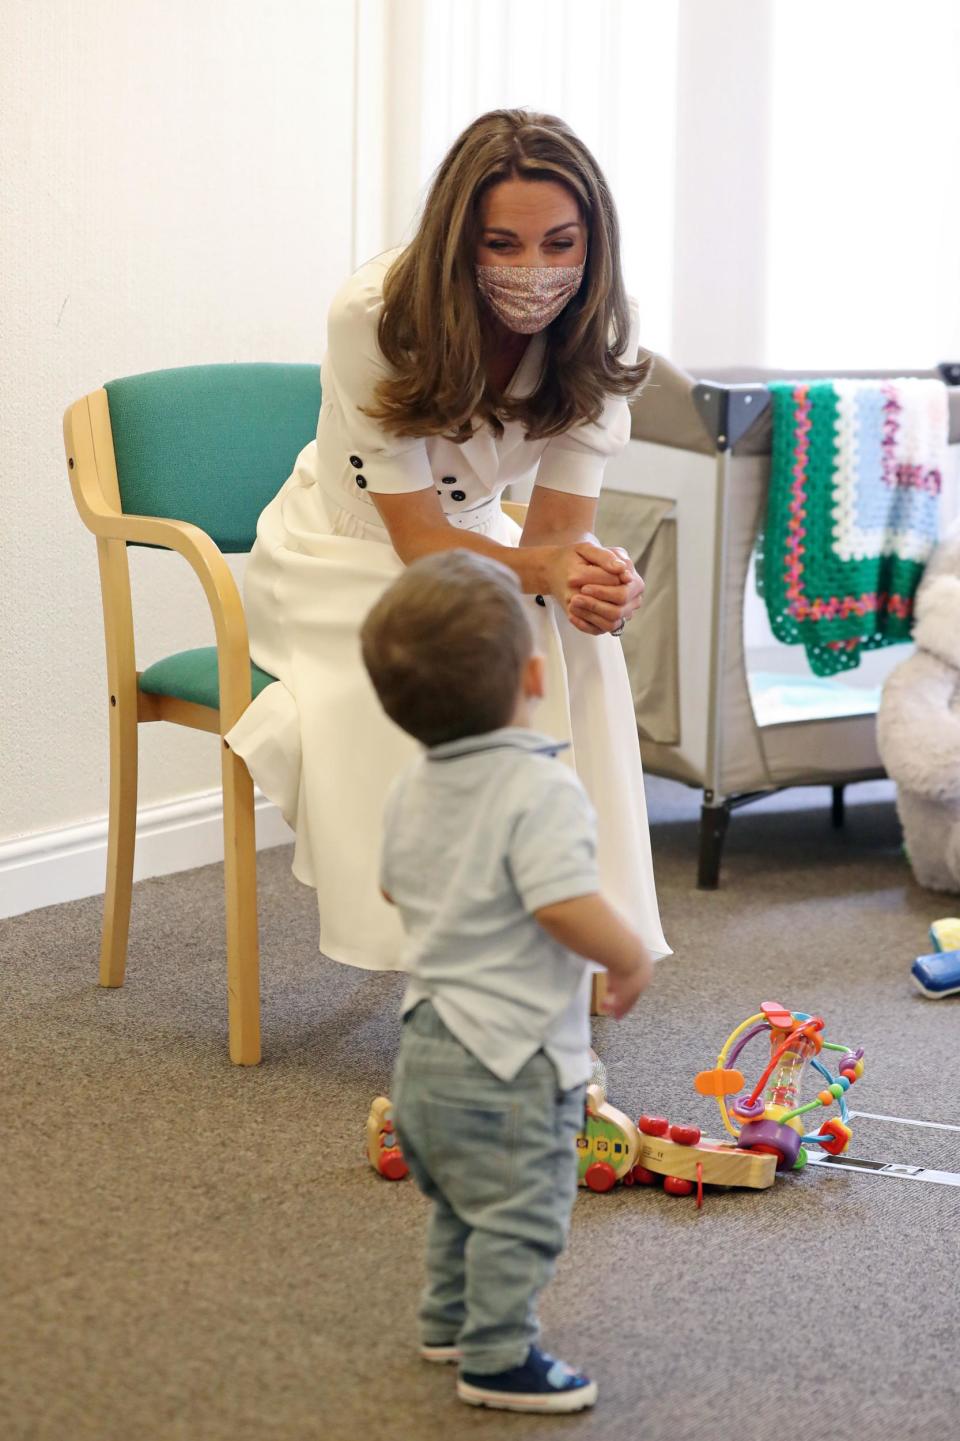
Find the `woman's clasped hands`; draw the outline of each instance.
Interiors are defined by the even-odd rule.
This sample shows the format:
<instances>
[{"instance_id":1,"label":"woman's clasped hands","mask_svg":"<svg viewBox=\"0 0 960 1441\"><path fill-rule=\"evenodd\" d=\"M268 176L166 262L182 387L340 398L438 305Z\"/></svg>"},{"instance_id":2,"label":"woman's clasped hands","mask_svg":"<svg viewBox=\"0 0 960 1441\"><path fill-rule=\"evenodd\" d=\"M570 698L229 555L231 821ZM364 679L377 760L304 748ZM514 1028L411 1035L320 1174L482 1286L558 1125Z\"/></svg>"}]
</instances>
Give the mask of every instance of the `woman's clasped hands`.
<instances>
[{"instance_id":1,"label":"woman's clasped hands","mask_svg":"<svg viewBox=\"0 0 960 1441\"><path fill-rule=\"evenodd\" d=\"M551 594L563 606L572 625L586 634L595 635L621 631L623 626L640 607L644 590L644 582L637 572L627 552L619 547L605 547L589 540L558 548L556 556L550 568Z\"/></svg>"}]
</instances>

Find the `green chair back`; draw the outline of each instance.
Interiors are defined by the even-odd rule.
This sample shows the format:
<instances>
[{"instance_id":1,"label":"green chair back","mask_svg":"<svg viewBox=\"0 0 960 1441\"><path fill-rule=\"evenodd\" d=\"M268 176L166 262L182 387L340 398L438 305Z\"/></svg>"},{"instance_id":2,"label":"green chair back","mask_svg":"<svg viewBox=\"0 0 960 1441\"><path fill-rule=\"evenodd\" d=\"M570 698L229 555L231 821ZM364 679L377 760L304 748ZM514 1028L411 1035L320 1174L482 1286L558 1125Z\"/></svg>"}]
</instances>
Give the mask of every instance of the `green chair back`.
<instances>
[{"instance_id":1,"label":"green chair back","mask_svg":"<svg viewBox=\"0 0 960 1441\"><path fill-rule=\"evenodd\" d=\"M258 517L292 471L298 453L316 434L321 395L318 365L250 363L183 367L124 378L106 384L123 512L165 517L194 523L207 532L224 552L247 552L254 542Z\"/></svg>"}]
</instances>

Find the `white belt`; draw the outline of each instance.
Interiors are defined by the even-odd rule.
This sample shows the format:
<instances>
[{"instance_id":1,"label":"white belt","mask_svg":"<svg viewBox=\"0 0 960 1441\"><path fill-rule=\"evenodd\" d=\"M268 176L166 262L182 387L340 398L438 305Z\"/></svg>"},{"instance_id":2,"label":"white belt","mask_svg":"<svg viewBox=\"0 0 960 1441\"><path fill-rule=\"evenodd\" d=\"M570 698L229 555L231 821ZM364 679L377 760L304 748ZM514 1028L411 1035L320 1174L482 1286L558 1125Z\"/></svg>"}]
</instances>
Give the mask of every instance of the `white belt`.
<instances>
[{"instance_id":1,"label":"white belt","mask_svg":"<svg viewBox=\"0 0 960 1441\"><path fill-rule=\"evenodd\" d=\"M320 481L319 485L325 497L336 507L371 525L386 529L374 502L363 493L355 493ZM495 495L473 508L456 512L444 512L446 520L454 527L471 531L477 530L495 518L501 507L499 495Z\"/></svg>"}]
</instances>

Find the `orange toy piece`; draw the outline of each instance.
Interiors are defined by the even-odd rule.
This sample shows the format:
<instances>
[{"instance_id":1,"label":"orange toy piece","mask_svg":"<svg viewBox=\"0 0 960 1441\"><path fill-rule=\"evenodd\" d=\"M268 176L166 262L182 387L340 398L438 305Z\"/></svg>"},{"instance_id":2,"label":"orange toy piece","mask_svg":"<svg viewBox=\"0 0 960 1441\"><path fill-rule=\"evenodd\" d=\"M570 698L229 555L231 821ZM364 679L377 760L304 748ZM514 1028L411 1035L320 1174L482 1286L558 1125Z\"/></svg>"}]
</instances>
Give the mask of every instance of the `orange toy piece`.
<instances>
[{"instance_id":1,"label":"orange toy piece","mask_svg":"<svg viewBox=\"0 0 960 1441\"><path fill-rule=\"evenodd\" d=\"M694 1085L697 1092L703 1095L718 1098L740 1092L745 1084L744 1076L739 1070L719 1067L702 1071L695 1077Z\"/></svg>"},{"instance_id":2,"label":"orange toy piece","mask_svg":"<svg viewBox=\"0 0 960 1441\"><path fill-rule=\"evenodd\" d=\"M391 1104L388 1098L381 1096L373 1101L368 1117L366 1133L367 1155L371 1165L379 1174L389 1180L401 1180L407 1176L409 1169L403 1157L394 1131Z\"/></svg>"},{"instance_id":3,"label":"orange toy piece","mask_svg":"<svg viewBox=\"0 0 960 1441\"><path fill-rule=\"evenodd\" d=\"M761 1003L760 1010L765 1016L771 1027L790 1032L794 1027L795 1023L792 1013L777 1002L766 1001Z\"/></svg>"}]
</instances>

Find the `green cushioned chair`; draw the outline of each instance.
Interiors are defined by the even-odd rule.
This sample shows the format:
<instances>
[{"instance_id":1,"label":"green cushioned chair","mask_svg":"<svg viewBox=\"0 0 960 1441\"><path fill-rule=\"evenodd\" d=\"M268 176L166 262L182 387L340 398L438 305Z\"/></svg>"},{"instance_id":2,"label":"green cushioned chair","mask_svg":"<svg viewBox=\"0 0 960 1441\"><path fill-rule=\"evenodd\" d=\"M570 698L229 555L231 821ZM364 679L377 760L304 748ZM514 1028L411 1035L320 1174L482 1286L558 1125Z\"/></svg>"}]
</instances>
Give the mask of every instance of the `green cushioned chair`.
<instances>
[{"instance_id":1,"label":"green cushioned chair","mask_svg":"<svg viewBox=\"0 0 960 1441\"><path fill-rule=\"evenodd\" d=\"M141 693L182 700L217 711L220 704L217 647L209 646L177 653L154 663L138 675ZM251 662L251 685L252 699L277 679Z\"/></svg>"},{"instance_id":2,"label":"green cushioned chair","mask_svg":"<svg viewBox=\"0 0 960 1441\"><path fill-rule=\"evenodd\" d=\"M290 473L299 450L315 435L320 404L320 368L308 365L235 364L176 368L118 380L74 403L63 418L70 486L82 520L97 538L106 640L110 734L110 805L100 984L112 988L123 984L129 927L136 825L138 724L163 720L218 734L221 740L224 816L229 1039L233 1062L256 1065L261 1055L253 782L223 738L250 703L274 678L251 663L242 602L223 553L250 551L259 514ZM136 670L131 592L126 548L130 543L165 548L182 554L201 580L213 617L217 644L158 659L140 675Z\"/></svg>"}]
</instances>

